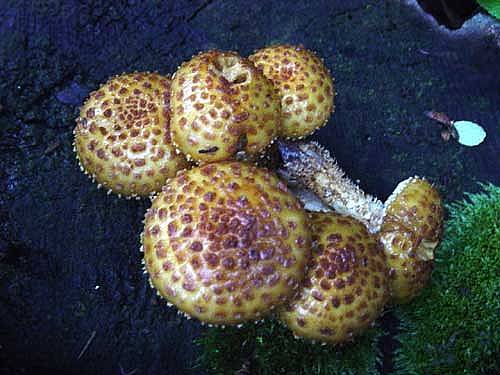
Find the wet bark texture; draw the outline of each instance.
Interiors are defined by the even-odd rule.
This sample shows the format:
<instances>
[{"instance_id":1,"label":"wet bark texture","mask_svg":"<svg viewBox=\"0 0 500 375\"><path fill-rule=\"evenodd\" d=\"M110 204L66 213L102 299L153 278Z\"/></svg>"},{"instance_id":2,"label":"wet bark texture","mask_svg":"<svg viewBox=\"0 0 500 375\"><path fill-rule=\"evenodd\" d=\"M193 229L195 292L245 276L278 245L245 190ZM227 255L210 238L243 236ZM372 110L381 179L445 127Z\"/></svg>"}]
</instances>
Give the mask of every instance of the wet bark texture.
<instances>
[{"instance_id":1,"label":"wet bark texture","mask_svg":"<svg viewBox=\"0 0 500 375\"><path fill-rule=\"evenodd\" d=\"M464 192L477 190L477 180L499 183L500 53L494 33L457 37L439 30L413 8L398 1L200 1L23 1L3 0L0 11L0 374L45 372L91 374L172 374L197 373L191 370L198 353L192 341L200 332L200 324L182 319L151 291L141 269L139 246L142 218L150 201L123 200L99 190L79 169L72 150L72 131L79 108L87 94L110 76L124 72L148 70L168 74L194 53L211 48L234 49L246 56L256 49L274 43L301 43L318 52L336 77L336 111L327 126L313 137L332 150L347 173L369 192L385 199L400 180L415 174L426 176L440 188L446 200L461 198ZM446 112L451 118L473 120L483 125L489 136L479 148L467 148L440 139L440 127L422 114L431 109ZM93 335L86 350L79 358L83 347Z\"/></svg>"}]
</instances>

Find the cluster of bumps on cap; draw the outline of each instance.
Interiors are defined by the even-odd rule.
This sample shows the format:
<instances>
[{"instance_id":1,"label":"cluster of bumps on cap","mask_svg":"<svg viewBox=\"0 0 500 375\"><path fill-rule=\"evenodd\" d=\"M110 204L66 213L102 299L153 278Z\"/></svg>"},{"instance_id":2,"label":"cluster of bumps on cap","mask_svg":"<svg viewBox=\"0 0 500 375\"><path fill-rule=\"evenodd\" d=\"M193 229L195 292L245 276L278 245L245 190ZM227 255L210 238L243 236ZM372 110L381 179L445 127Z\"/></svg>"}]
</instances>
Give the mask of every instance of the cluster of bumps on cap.
<instances>
[{"instance_id":1,"label":"cluster of bumps on cap","mask_svg":"<svg viewBox=\"0 0 500 375\"><path fill-rule=\"evenodd\" d=\"M173 177L178 170L187 167L187 162L184 156L178 154L171 144L169 126L170 79L155 73L132 73L111 78L107 83L91 94L80 110L80 115L76 121L74 146L82 170L106 189L128 197L133 196L146 196L161 189L167 178Z\"/></svg>"},{"instance_id":2,"label":"cluster of bumps on cap","mask_svg":"<svg viewBox=\"0 0 500 375\"><path fill-rule=\"evenodd\" d=\"M234 162L219 162L182 172L165 187L163 191L154 201L145 218L145 230L142 237L145 262L152 283L158 291L181 310L207 323L220 324L237 324L245 321L258 319L283 304L298 292L310 252L310 234L304 210L295 197L289 193L285 185L271 172L246 163Z\"/></svg>"},{"instance_id":3,"label":"cluster of bumps on cap","mask_svg":"<svg viewBox=\"0 0 500 375\"><path fill-rule=\"evenodd\" d=\"M348 341L374 321L382 311L389 294L389 271L380 242L356 219L334 213L307 214L302 205L273 172L250 163L256 160L276 138L302 138L327 122L333 109L334 90L332 78L321 60L303 47L275 46L258 51L247 59L234 52L212 51L201 53L180 66L172 79L155 73L132 73L114 77L92 94L82 107L75 131L75 150L82 169L108 191L129 197L152 196L152 205L146 214L141 239L145 270L149 273L151 285L183 314L198 318L204 323L223 325L261 319L273 312L298 336L333 343Z\"/></svg>"},{"instance_id":4,"label":"cluster of bumps on cap","mask_svg":"<svg viewBox=\"0 0 500 375\"><path fill-rule=\"evenodd\" d=\"M280 317L296 335L324 342L340 343L351 339L370 325L380 314L389 298L388 279L389 275L384 252L376 236L368 232L365 226L354 218L334 213L318 213L310 213L310 219L313 242L313 256L310 261L307 275L299 298L290 303L288 308L282 311Z\"/></svg>"},{"instance_id":5,"label":"cluster of bumps on cap","mask_svg":"<svg viewBox=\"0 0 500 375\"><path fill-rule=\"evenodd\" d=\"M248 60L233 52L210 51L196 56L178 69L173 80L171 106L172 110L171 129L174 144L191 159L205 162L227 160L238 152L244 153L251 157L258 155L279 135L280 125L280 101L272 83Z\"/></svg>"},{"instance_id":6,"label":"cluster of bumps on cap","mask_svg":"<svg viewBox=\"0 0 500 375\"><path fill-rule=\"evenodd\" d=\"M249 58L274 84L278 88L281 100L282 114L281 113L282 123L281 135L286 138L293 139L301 138L312 133L318 128L326 124L334 107L333 97L334 93L333 81L330 74L320 58L303 48L291 48L287 46L274 46L259 50Z\"/></svg>"}]
</instances>

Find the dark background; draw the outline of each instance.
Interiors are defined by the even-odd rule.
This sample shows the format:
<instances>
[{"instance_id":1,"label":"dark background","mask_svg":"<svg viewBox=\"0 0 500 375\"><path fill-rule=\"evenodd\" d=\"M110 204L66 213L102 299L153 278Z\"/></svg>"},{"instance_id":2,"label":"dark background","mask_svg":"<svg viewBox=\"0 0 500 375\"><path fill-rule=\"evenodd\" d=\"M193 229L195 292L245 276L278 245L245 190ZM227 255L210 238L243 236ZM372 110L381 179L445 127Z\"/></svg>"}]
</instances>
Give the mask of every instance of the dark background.
<instances>
[{"instance_id":1,"label":"dark background","mask_svg":"<svg viewBox=\"0 0 500 375\"><path fill-rule=\"evenodd\" d=\"M196 52L210 48L233 49L246 56L258 48L275 43L302 43L322 56L336 78L336 111L329 124L313 137L333 151L346 172L366 190L385 199L400 180L415 174L427 176L441 191L446 202L463 197L464 191L478 191L477 181L500 183L499 165L500 73L500 39L496 27L484 28L479 20L453 33L437 25L406 1L133 1L20 1L0 0L0 374L35 373L123 374L135 369L137 374L188 374L198 353L191 341L200 333L200 324L179 318L149 287L140 265L139 236L143 215L150 202L119 199L98 189L78 169L71 145L74 120L86 95L112 75L138 70L154 70L164 74L173 73L178 65ZM480 147L468 148L441 139L439 125L423 116L423 111L433 109L445 112L453 119L467 119L480 123L489 135ZM95 336L83 356L77 357L94 330ZM469 15L455 19L450 25L457 28Z\"/></svg>"}]
</instances>

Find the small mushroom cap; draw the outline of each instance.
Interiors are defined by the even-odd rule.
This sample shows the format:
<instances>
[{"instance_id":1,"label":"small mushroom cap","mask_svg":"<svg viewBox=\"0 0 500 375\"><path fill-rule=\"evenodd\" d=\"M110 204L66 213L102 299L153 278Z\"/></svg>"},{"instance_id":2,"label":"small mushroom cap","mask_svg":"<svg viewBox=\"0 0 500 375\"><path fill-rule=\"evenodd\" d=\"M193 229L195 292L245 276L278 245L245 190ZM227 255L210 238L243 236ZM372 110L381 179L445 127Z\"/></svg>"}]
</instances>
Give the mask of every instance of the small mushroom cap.
<instances>
[{"instance_id":1,"label":"small mushroom cap","mask_svg":"<svg viewBox=\"0 0 500 375\"><path fill-rule=\"evenodd\" d=\"M320 127L326 124L334 108L334 86L332 77L321 59L312 52L302 46L276 45L259 50L248 58L262 71L265 76L272 80L279 92L281 97L282 113L281 118L282 124L280 136L284 138L301 138L311 134Z\"/></svg>"},{"instance_id":2,"label":"small mushroom cap","mask_svg":"<svg viewBox=\"0 0 500 375\"><path fill-rule=\"evenodd\" d=\"M176 152L170 140L169 123L169 110L170 78L154 73L131 73L111 78L108 82L92 93L80 110L80 116L76 119L75 138L75 149L82 168L100 184L116 193L128 196L147 196L160 190L168 178L175 176L176 172L188 166L184 156Z\"/></svg>"},{"instance_id":3,"label":"small mushroom cap","mask_svg":"<svg viewBox=\"0 0 500 375\"><path fill-rule=\"evenodd\" d=\"M375 235L369 233L364 225L352 217L331 213L311 213L310 218L313 242L311 262L300 295L288 307L280 313L280 317L295 335L322 342L341 343L352 340L353 336L363 331L380 315L389 296L388 283L388 270L384 253Z\"/></svg>"},{"instance_id":4,"label":"small mushroom cap","mask_svg":"<svg viewBox=\"0 0 500 375\"><path fill-rule=\"evenodd\" d=\"M250 157L258 155L278 136L280 124L280 99L271 82L248 60L233 52L223 52L214 50L199 54L181 65L173 78L171 99L172 107L172 120L171 131L174 142L179 149L189 157L199 162L213 162L233 159L239 151Z\"/></svg>"},{"instance_id":5,"label":"small mushroom cap","mask_svg":"<svg viewBox=\"0 0 500 375\"><path fill-rule=\"evenodd\" d=\"M416 177L412 177L400 183L385 204L385 213L379 234L381 240L384 246L390 268L392 297L393 301L397 303L405 303L418 295L429 279L433 268L434 260L434 250L441 240L443 233L443 211L441 199L437 190L426 180Z\"/></svg>"},{"instance_id":6,"label":"small mushroom cap","mask_svg":"<svg viewBox=\"0 0 500 375\"><path fill-rule=\"evenodd\" d=\"M219 162L181 172L165 186L163 191L153 201L152 206L146 214L143 241L145 263L152 284L160 294L184 312L205 322L215 324L237 324L245 321L258 319L284 303L297 292L305 272L305 266L310 256L310 236L306 214L297 200L287 189L285 184L270 172L245 163L233 162Z\"/></svg>"}]
</instances>

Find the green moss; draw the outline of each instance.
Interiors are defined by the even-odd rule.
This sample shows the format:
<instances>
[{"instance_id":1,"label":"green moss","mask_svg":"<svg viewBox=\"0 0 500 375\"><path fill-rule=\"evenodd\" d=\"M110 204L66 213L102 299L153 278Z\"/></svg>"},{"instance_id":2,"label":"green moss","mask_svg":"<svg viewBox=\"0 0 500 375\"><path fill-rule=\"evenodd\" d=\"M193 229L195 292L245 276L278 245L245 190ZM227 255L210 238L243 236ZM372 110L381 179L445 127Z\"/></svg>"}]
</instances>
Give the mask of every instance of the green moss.
<instances>
[{"instance_id":1,"label":"green moss","mask_svg":"<svg viewBox=\"0 0 500 375\"><path fill-rule=\"evenodd\" d=\"M484 192L468 196L468 200L448 206L450 214L444 241L436 253L436 268L430 285L414 303L397 308L396 312L402 323L402 333L397 336L401 344L395 356L396 374L497 374L500 370L500 224L500 187L483 184ZM215 374L233 374L246 363L251 363L252 374L376 374L380 356L377 344L382 329L374 328L355 343L341 348L322 346L301 340L296 340L286 328L274 321L267 321L256 324L248 324L240 328L209 328L198 341L203 350L199 365Z\"/></svg>"},{"instance_id":2,"label":"green moss","mask_svg":"<svg viewBox=\"0 0 500 375\"><path fill-rule=\"evenodd\" d=\"M209 328L197 342L203 346L203 353L200 359L199 366L208 370L215 374L233 374L246 362L251 364L252 374L271 375L285 374L289 375L296 374L318 375L322 374L335 375L353 375L378 374L376 367L380 357L380 353L377 347L377 340L381 333L380 328L373 328L354 343L341 348L333 346L322 346L318 344L313 344L309 341L295 339L288 329L275 321L266 321L256 324L246 324L241 329L230 327L225 329L217 328Z\"/></svg>"},{"instance_id":3,"label":"green moss","mask_svg":"<svg viewBox=\"0 0 500 375\"><path fill-rule=\"evenodd\" d=\"M500 187L492 185L483 185L484 192L468 196L468 200L449 206L450 215L444 241L436 253L436 267L430 285L414 303L400 307L398 313L403 325L403 332L398 336L401 346L396 355L396 365L399 374L498 374L500 369Z\"/></svg>"}]
</instances>

